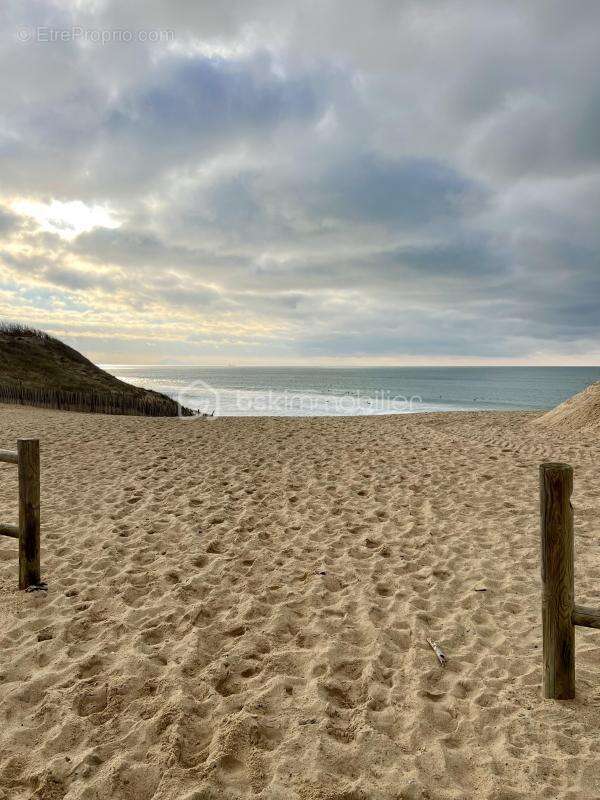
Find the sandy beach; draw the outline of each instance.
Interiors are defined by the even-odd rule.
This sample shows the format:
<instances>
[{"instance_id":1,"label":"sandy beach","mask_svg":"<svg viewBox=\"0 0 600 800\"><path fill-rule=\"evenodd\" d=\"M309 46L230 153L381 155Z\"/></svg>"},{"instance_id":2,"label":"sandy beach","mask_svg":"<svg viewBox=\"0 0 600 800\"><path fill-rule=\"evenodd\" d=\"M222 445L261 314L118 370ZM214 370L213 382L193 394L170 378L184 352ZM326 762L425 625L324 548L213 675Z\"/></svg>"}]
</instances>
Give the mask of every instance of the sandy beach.
<instances>
[{"instance_id":1,"label":"sandy beach","mask_svg":"<svg viewBox=\"0 0 600 800\"><path fill-rule=\"evenodd\" d=\"M575 467L576 591L579 603L596 605L600 581L600 494L598 433L560 433L535 428L532 414L487 412L364 418L178 420L100 416L1 406L0 448L13 448L18 436L40 436L42 452L42 570L49 592L18 593L16 542L0 538L0 800L247 800L430 800L549 798L588 800L600 797L600 632L577 629L577 699L564 703L542 700L538 488L538 464L545 460L566 460ZM0 520L13 523L17 507L15 468L0 464ZM443 670L426 640L438 641L449 659Z\"/></svg>"}]
</instances>

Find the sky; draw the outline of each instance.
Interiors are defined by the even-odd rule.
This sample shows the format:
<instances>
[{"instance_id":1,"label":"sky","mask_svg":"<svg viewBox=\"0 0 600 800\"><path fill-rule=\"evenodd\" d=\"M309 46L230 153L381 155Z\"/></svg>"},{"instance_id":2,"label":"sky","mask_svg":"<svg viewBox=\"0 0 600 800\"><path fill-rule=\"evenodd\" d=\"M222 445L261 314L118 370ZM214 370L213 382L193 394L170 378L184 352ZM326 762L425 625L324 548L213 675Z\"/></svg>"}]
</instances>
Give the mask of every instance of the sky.
<instances>
[{"instance_id":1,"label":"sky","mask_svg":"<svg viewBox=\"0 0 600 800\"><path fill-rule=\"evenodd\" d=\"M179 364L600 364L600 2L588 0L257 0L1 0L0 15L0 317L19 320L54 333L99 363Z\"/></svg>"}]
</instances>

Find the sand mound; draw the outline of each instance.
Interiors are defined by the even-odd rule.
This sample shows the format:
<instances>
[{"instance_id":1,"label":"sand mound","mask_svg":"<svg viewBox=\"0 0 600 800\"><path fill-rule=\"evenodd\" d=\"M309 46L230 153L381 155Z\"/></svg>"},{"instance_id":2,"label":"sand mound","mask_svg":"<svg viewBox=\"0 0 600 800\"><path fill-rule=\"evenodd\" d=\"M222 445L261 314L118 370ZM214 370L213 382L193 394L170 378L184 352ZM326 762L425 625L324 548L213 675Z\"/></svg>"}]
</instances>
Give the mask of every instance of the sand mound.
<instances>
[{"instance_id":1,"label":"sand mound","mask_svg":"<svg viewBox=\"0 0 600 800\"><path fill-rule=\"evenodd\" d=\"M554 409L534 421L535 425L553 429L564 432L590 430L600 431L600 382L595 382L582 392L572 397Z\"/></svg>"},{"instance_id":2,"label":"sand mound","mask_svg":"<svg viewBox=\"0 0 600 800\"><path fill-rule=\"evenodd\" d=\"M173 399L157 392L140 387L136 387L118 379L94 364L84 356L63 342L41 331L18 324L2 324L0 326L0 402L13 403L65 410L115 414L177 417L181 410ZM192 411L183 408L183 416L192 416Z\"/></svg>"}]
</instances>

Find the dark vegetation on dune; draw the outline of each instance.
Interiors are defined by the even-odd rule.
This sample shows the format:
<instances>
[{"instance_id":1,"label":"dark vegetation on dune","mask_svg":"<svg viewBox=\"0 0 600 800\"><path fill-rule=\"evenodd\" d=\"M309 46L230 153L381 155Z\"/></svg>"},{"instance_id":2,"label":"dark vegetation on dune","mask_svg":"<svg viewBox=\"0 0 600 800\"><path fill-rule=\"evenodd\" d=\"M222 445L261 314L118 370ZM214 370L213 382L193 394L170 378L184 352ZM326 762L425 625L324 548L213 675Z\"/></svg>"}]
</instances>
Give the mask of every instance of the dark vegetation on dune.
<instances>
[{"instance_id":1,"label":"dark vegetation on dune","mask_svg":"<svg viewBox=\"0 0 600 800\"><path fill-rule=\"evenodd\" d=\"M47 408L99 413L154 416L178 416L177 402L160 393L132 386L116 378L98 367L74 349L42 331L31 329L18 324L0 324L0 402L30 405ZM187 416L193 413L183 408L182 413Z\"/></svg>"}]
</instances>

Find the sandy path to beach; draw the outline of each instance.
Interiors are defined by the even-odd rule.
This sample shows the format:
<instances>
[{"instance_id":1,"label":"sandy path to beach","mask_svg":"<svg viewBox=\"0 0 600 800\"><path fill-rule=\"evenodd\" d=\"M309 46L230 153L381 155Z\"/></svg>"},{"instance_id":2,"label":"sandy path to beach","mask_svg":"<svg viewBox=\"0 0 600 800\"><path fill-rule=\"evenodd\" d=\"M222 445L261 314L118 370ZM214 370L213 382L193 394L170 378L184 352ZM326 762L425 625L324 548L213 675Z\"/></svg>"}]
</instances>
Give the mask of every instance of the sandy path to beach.
<instances>
[{"instance_id":1,"label":"sandy path to beach","mask_svg":"<svg viewBox=\"0 0 600 800\"><path fill-rule=\"evenodd\" d=\"M16 592L16 544L0 538L0 800L152 800L242 800L339 800L600 798L600 632L577 630L577 700L566 703L542 701L537 468L542 459L565 459L575 466L577 598L582 603L600 605L600 514L599 443L593 435L550 436L529 426L528 414L472 413L341 419L220 419L209 422L92 416L1 406L0 447L14 447L17 436L40 436L42 449L43 571L50 592L31 595ZM16 469L0 464L0 520L15 521ZM429 635L439 642L450 660L443 670L425 640Z\"/></svg>"}]
</instances>

